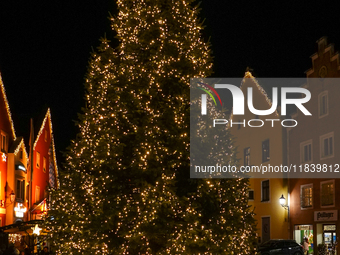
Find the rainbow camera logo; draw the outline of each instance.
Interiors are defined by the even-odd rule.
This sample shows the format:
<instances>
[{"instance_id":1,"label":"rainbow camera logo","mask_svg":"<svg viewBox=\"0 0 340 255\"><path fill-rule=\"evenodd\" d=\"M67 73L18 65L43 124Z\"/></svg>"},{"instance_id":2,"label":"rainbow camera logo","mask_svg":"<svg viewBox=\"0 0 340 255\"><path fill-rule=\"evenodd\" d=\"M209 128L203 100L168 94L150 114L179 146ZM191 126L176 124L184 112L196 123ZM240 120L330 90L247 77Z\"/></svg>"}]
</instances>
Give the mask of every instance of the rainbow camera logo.
<instances>
[{"instance_id":1,"label":"rainbow camera logo","mask_svg":"<svg viewBox=\"0 0 340 255\"><path fill-rule=\"evenodd\" d=\"M206 89L205 89L201 87L197 87L207 93L205 94L201 94L201 113L202 115L206 115L207 113L207 98L207 94L210 96L213 100L215 104L216 107L217 105L215 98L211 92ZM204 86L209 89L215 94L219 101L222 107L222 102L220 97L219 95L214 88L207 84L202 82L199 82L200 85Z\"/></svg>"}]
</instances>

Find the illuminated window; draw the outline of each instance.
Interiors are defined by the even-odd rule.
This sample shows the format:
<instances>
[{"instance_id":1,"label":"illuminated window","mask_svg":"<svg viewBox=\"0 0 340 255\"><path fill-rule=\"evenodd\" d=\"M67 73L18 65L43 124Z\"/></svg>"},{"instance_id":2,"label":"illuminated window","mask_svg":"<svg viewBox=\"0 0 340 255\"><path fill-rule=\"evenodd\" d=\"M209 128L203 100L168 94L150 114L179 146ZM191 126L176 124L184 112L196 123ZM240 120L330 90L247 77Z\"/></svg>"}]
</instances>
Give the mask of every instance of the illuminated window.
<instances>
[{"instance_id":1,"label":"illuminated window","mask_svg":"<svg viewBox=\"0 0 340 255\"><path fill-rule=\"evenodd\" d=\"M313 186L312 184L308 184L306 185L301 185L300 193L301 199L301 208L311 208L313 205Z\"/></svg>"},{"instance_id":2,"label":"illuminated window","mask_svg":"<svg viewBox=\"0 0 340 255\"><path fill-rule=\"evenodd\" d=\"M7 153L8 149L8 137L6 133L2 131L1 132L1 151L5 153Z\"/></svg>"},{"instance_id":3,"label":"illuminated window","mask_svg":"<svg viewBox=\"0 0 340 255\"><path fill-rule=\"evenodd\" d=\"M35 195L35 203L41 202L40 201L40 187L38 186L36 186Z\"/></svg>"},{"instance_id":4,"label":"illuminated window","mask_svg":"<svg viewBox=\"0 0 340 255\"><path fill-rule=\"evenodd\" d=\"M38 152L36 152L36 167L39 168L40 168L40 153Z\"/></svg>"},{"instance_id":5,"label":"illuminated window","mask_svg":"<svg viewBox=\"0 0 340 255\"><path fill-rule=\"evenodd\" d=\"M329 92L325 91L320 94L319 95L319 117L323 117L328 115L328 93Z\"/></svg>"},{"instance_id":6,"label":"illuminated window","mask_svg":"<svg viewBox=\"0 0 340 255\"><path fill-rule=\"evenodd\" d=\"M332 181L325 181L320 183L321 187L321 206L334 206L335 202L334 189L334 180L330 180Z\"/></svg>"},{"instance_id":7,"label":"illuminated window","mask_svg":"<svg viewBox=\"0 0 340 255\"><path fill-rule=\"evenodd\" d=\"M330 133L329 133L320 137L320 145L321 143L320 149L321 155L321 159L329 158L334 156L334 133L332 132Z\"/></svg>"}]
</instances>

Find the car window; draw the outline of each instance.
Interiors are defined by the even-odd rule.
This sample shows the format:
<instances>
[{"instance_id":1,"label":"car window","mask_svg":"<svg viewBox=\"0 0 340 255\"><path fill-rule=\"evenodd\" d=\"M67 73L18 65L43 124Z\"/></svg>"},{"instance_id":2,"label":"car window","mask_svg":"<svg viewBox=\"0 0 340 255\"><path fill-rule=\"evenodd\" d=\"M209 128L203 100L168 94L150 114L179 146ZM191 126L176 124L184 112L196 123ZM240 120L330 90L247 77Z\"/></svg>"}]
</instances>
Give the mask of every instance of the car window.
<instances>
[{"instance_id":1,"label":"car window","mask_svg":"<svg viewBox=\"0 0 340 255\"><path fill-rule=\"evenodd\" d=\"M274 243L271 241L267 241L263 243L262 242L261 247L269 247Z\"/></svg>"},{"instance_id":2,"label":"car window","mask_svg":"<svg viewBox=\"0 0 340 255\"><path fill-rule=\"evenodd\" d=\"M282 248L285 247L285 242L279 241L281 242L278 242L276 247L278 248Z\"/></svg>"},{"instance_id":3,"label":"car window","mask_svg":"<svg viewBox=\"0 0 340 255\"><path fill-rule=\"evenodd\" d=\"M288 244L289 248L290 247L300 246L294 241L290 241Z\"/></svg>"}]
</instances>

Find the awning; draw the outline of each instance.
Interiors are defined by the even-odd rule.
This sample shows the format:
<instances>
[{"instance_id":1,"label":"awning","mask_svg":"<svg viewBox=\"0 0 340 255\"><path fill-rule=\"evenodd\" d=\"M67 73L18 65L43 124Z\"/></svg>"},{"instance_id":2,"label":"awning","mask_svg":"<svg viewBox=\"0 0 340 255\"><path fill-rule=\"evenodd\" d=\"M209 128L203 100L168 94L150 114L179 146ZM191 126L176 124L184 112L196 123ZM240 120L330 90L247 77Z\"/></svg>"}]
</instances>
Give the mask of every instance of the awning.
<instances>
[{"instance_id":1,"label":"awning","mask_svg":"<svg viewBox=\"0 0 340 255\"><path fill-rule=\"evenodd\" d=\"M35 214L39 214L46 213L47 211L47 203L46 198L42 201L32 209L31 208L31 213Z\"/></svg>"},{"instance_id":2,"label":"awning","mask_svg":"<svg viewBox=\"0 0 340 255\"><path fill-rule=\"evenodd\" d=\"M2 227L0 227L0 232L11 233L13 233L25 235L31 235L33 232L33 228L37 225L41 224L44 221L42 220L30 220L32 221L22 222L17 222L13 224Z\"/></svg>"}]
</instances>

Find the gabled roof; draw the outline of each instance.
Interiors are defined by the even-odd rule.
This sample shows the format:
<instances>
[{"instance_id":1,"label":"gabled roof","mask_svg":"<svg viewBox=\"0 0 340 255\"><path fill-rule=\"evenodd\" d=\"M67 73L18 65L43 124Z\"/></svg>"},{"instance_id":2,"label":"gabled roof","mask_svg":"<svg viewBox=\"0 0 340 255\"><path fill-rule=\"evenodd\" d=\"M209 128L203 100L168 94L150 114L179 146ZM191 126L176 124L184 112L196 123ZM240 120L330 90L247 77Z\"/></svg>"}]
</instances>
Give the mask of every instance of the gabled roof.
<instances>
[{"instance_id":1,"label":"gabled roof","mask_svg":"<svg viewBox=\"0 0 340 255\"><path fill-rule=\"evenodd\" d=\"M328 44L327 39L327 37L323 36L325 37L322 37L318 40L316 42L318 45L318 52L314 53L310 58L312 59L312 68L311 68L306 71L305 72L308 78L315 70L314 68L314 64L315 60L322 56L324 54L328 52L330 52L330 62L336 61L337 70L340 70L339 54L338 52L334 52L334 45L332 44Z\"/></svg>"},{"instance_id":2,"label":"gabled roof","mask_svg":"<svg viewBox=\"0 0 340 255\"><path fill-rule=\"evenodd\" d=\"M50 109L48 108L46 113L42 121L42 123L38 132L36 136L36 138L33 145L33 150L35 150L35 148L40 137L43 133L44 128L46 123L48 123L49 127L51 140L52 154L53 162L55 169L55 176L57 180L58 180L58 172L56 157L54 139L52 125ZM59 181L58 181L57 182L57 186L59 186Z\"/></svg>"},{"instance_id":3,"label":"gabled roof","mask_svg":"<svg viewBox=\"0 0 340 255\"><path fill-rule=\"evenodd\" d=\"M270 109L272 105L272 102L269 97L265 90L257 81L250 71L249 72L247 68L247 72L246 70L244 77L240 86L240 90L243 87L247 80L245 79L250 79L256 86L256 87L263 96L267 103L268 103ZM278 117L279 115L279 114L276 109L275 112L275 113ZM230 119L234 118L233 117L233 114L231 113Z\"/></svg>"},{"instance_id":4,"label":"gabled roof","mask_svg":"<svg viewBox=\"0 0 340 255\"><path fill-rule=\"evenodd\" d=\"M13 122L9 106L5 90L2 80L1 75L0 73L0 83L1 93L6 107L7 115L8 118L10 123L13 137L14 141L16 138L16 136Z\"/></svg>"},{"instance_id":5,"label":"gabled roof","mask_svg":"<svg viewBox=\"0 0 340 255\"><path fill-rule=\"evenodd\" d=\"M28 156L24 142L24 141L23 137L17 137L14 141L9 150L9 153L14 153L16 156L22 146L24 148L23 150L26 155L27 158Z\"/></svg>"},{"instance_id":6,"label":"gabled roof","mask_svg":"<svg viewBox=\"0 0 340 255\"><path fill-rule=\"evenodd\" d=\"M260 85L250 71L246 71L245 74L244 79L243 77L242 83L240 87L242 89L243 84L245 83L247 78L250 78L252 82L256 85L256 87L264 97L269 106L270 109L272 105L272 102L269 97L267 93L264 88ZM279 115L279 114L276 109L275 112L275 113L278 117Z\"/></svg>"}]
</instances>

